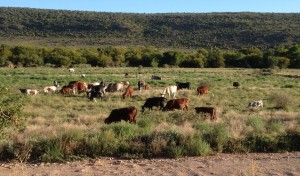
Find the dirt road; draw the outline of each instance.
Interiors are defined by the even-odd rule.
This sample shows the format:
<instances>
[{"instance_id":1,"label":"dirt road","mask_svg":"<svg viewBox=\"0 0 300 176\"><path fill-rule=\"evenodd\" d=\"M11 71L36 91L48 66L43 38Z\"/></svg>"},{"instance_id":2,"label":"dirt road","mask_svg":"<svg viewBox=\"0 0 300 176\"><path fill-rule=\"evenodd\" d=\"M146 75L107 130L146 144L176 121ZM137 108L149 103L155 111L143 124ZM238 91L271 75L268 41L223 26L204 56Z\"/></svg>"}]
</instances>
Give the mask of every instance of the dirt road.
<instances>
[{"instance_id":1,"label":"dirt road","mask_svg":"<svg viewBox=\"0 0 300 176\"><path fill-rule=\"evenodd\" d=\"M295 175L300 176L300 152L292 152L290 153L271 153L237 154L218 154L213 156L201 157L191 157L176 159L145 159L123 160L112 158L104 158L81 161L70 162L62 164L56 163L21 164L19 163L0 163L0 176L9 176L13 175L18 176L24 175L25 176L33 175L37 176L46 175L56 176L60 175L67 176L96 175L110 175L140 175L152 176L156 175L167 176L175 175L182 176L189 175L193 176L202 175L245 175L249 176L256 175Z\"/></svg>"}]
</instances>

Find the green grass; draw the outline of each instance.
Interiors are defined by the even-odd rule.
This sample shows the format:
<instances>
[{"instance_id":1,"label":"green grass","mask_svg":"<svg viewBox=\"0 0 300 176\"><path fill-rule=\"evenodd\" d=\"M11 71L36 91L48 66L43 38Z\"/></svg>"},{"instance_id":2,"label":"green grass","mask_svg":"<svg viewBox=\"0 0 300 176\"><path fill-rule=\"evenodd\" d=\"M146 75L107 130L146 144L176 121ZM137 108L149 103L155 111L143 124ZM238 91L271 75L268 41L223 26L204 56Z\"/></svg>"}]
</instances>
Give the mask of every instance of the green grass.
<instances>
[{"instance_id":1,"label":"green grass","mask_svg":"<svg viewBox=\"0 0 300 176\"><path fill-rule=\"evenodd\" d=\"M170 157L175 158L185 156L202 156L219 152L250 152L261 151L268 152L300 150L299 145L294 145L299 137L300 132L299 113L300 95L300 81L295 78L283 77L279 75L300 75L300 70L284 70L268 76L261 76L258 71L250 69L217 69L147 68L111 68L86 67L82 68L75 68L76 73L71 75L66 68L20 68L14 69L0 68L0 79L11 94L20 95L19 88L36 88L42 92L36 96L27 97L22 115L26 117L25 128L18 131L11 128L5 128L6 135L0 139L1 160L12 159L23 161L34 161L38 160L48 162L64 161L86 157L115 156L126 158ZM127 80L137 88L137 81L142 79L151 84L151 91L135 91L132 99L121 99L122 92L108 93L104 99L96 102L89 101L85 95L64 96L59 94L47 95L42 93L43 87L52 85L54 80L59 80L62 86L73 80L81 80L88 83L103 80L107 83ZM175 81L190 81L192 85L192 90L180 90L177 97L188 97L190 101L190 111L179 111L163 112L155 108L151 111L139 112L147 97L159 96L165 86L175 84ZM137 125L124 123L105 125L104 120L113 109L127 106L136 106L138 110ZM213 106L217 108L217 122L211 122L207 114L196 114L193 108L198 106ZM196 89L199 84L205 84L209 86L209 94L197 96ZM265 108L248 108L248 102L263 99ZM160 75L163 79L159 81L151 80L151 75ZM241 86L237 89L232 86L233 81L241 82ZM80 73L85 73L87 77L81 78ZM129 73L129 77L125 78L123 73ZM278 109L278 103L282 103L283 107ZM288 101L283 101L280 97L287 98Z\"/></svg>"}]
</instances>

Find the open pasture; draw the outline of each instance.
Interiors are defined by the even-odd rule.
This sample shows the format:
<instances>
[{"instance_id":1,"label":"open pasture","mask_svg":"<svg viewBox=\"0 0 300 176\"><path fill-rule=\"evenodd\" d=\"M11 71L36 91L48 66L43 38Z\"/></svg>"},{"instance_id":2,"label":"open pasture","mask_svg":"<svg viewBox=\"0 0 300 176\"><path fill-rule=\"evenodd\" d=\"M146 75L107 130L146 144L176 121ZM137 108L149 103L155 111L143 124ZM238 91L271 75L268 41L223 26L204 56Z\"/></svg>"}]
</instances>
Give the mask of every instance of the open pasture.
<instances>
[{"instance_id":1,"label":"open pasture","mask_svg":"<svg viewBox=\"0 0 300 176\"><path fill-rule=\"evenodd\" d=\"M75 68L75 73L70 73L67 68L18 68L14 69L0 68L0 79L3 86L9 89L9 93L20 94L19 88L28 88L40 90L37 96L28 96L28 102L24 105L23 115L27 118L25 128L21 131L7 130L8 136L1 140L1 150L11 154L10 156L21 161L31 160L56 161L85 156L91 157L104 156L139 157L172 157L205 155L216 152L242 152L296 150L288 144L281 148L277 146L282 137L292 134L299 138L300 128L300 77L300 70L282 70L275 73L257 69L200 69L168 68L103 68L97 67ZM43 93L43 87L52 86L54 80L58 80L61 87L71 81L80 80L87 83L103 81L107 84L123 81L129 81L135 88L132 98L122 99L122 92L106 93L104 99L95 102L88 99L85 93L79 95L65 96L58 93L52 95ZM174 85L176 81L191 83L191 90L178 90L177 98L189 98L190 104L190 111L184 111L179 110L164 112L160 111L155 107L151 112L147 109L142 114L141 107L148 97L160 96L165 86ZM109 125L105 124L104 120L113 109L129 106L135 106L138 110L136 125L123 122ZM208 114L197 114L193 109L200 106L215 107L217 111L217 121L211 121ZM137 91L138 80L144 80L151 85L151 90ZM198 96L196 89L201 85L207 85L210 93ZM248 102L263 100L264 107L248 107ZM266 138L270 142L259 149L255 140L261 141ZM152 75L160 76L163 80L151 80ZM232 83L237 81L241 84L238 88L233 87ZM6 150L7 146L15 146L10 150ZM16 147L15 144L21 144L21 149ZM82 79L81 75L85 73L86 77Z\"/></svg>"}]
</instances>

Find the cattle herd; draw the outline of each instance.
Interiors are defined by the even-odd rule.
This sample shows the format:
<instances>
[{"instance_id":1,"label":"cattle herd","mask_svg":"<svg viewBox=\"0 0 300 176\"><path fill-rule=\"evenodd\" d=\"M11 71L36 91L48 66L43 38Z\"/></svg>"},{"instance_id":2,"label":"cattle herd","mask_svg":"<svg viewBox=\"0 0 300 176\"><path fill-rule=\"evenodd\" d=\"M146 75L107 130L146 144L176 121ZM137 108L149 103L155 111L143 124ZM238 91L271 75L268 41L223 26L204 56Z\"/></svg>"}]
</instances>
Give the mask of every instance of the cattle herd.
<instances>
[{"instance_id":1,"label":"cattle herd","mask_svg":"<svg viewBox=\"0 0 300 176\"><path fill-rule=\"evenodd\" d=\"M111 83L107 85L102 81L100 82L86 83L82 81L72 81L58 89L59 87L59 83L56 79L53 83L53 86L48 86L44 87L43 92L46 94L60 93L61 94L70 96L76 94L86 93L89 100L94 101L98 98L98 99L102 99L106 94L106 92L123 92L122 97L123 99L132 97L135 89L136 88L127 81L119 82L115 83ZM176 98L177 91L183 89L191 89L191 85L190 82L176 82L176 85L171 85L164 88L162 94L161 92L161 97L153 97L147 98L144 104L141 108L142 114L146 109L151 110L155 107L162 111L172 111L176 109L188 111L190 109L189 104L189 98ZM104 122L108 124L114 122L119 122L123 120L132 123L136 123L137 108L133 106L128 107L124 107L117 109L113 109L110 114L105 120ZM217 120L215 107L195 107L194 109L196 113L205 113L209 114L212 121ZM150 89L150 85L143 80L139 80L137 86L138 91ZM40 91L33 89L20 88L20 92L27 95L37 95ZM208 86L202 85L196 88L197 95L201 95L208 94ZM258 101L251 102L247 105L250 107L263 107L262 99ZM233 82L233 87L237 88L241 85L237 82ZM161 78L157 76L152 75L152 79L157 80L161 80ZM165 97L168 96L169 100Z\"/></svg>"}]
</instances>

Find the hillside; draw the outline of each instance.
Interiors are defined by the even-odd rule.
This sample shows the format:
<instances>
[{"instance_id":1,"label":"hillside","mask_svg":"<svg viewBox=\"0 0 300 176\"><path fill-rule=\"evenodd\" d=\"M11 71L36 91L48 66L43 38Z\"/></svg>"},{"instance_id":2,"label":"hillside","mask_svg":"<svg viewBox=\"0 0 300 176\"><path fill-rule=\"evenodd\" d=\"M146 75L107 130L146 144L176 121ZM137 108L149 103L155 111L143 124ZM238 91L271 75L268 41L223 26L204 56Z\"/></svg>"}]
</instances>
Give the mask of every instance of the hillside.
<instances>
[{"instance_id":1,"label":"hillside","mask_svg":"<svg viewBox=\"0 0 300 176\"><path fill-rule=\"evenodd\" d=\"M151 45L161 48L184 48L189 49L217 47L223 49L229 49L238 48L246 46L255 46L261 48L265 48L277 45L291 45L300 42L300 13L251 13L247 12L241 13L194 13L154 14L112 13L77 11L53 10L47 10L23 8L12 8L0 7L0 36L1 43L14 45L25 44L44 46L99 46L116 45L131 46Z\"/></svg>"}]
</instances>

